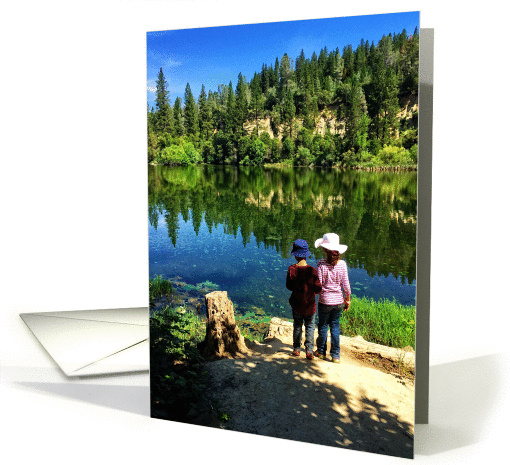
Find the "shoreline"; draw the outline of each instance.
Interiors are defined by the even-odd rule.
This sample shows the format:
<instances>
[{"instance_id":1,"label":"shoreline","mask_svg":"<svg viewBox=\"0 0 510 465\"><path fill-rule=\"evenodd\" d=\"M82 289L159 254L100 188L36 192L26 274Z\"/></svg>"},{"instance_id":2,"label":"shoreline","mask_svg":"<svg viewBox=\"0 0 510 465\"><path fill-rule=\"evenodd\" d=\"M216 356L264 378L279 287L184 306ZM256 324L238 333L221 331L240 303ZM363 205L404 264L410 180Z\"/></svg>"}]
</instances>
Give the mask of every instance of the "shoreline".
<instances>
[{"instance_id":1,"label":"shoreline","mask_svg":"<svg viewBox=\"0 0 510 465\"><path fill-rule=\"evenodd\" d=\"M356 338L367 343L384 346L394 349L402 349L409 348L414 351L415 329L415 306L407 306L385 299L375 300L353 295L353 304L350 310L343 313L341 323L342 335L351 338ZM213 291L219 290L219 286L209 281L195 285L188 284L178 276L167 280L172 284L173 290L171 294L152 301L150 311L151 315L168 306L175 309L182 309L205 321L205 295ZM267 313L264 309L256 307L248 308L240 307L234 302L236 321L244 337L249 340L261 342L267 337L271 322L275 319L287 322L292 326L292 318L277 316ZM380 330L380 326L391 326L383 321L377 320L385 313L392 313L392 318L398 313L402 313L398 321L391 321L393 327ZM408 341L400 344L389 344L393 340L402 341ZM401 326L395 328L397 322Z\"/></svg>"},{"instance_id":2,"label":"shoreline","mask_svg":"<svg viewBox=\"0 0 510 465\"><path fill-rule=\"evenodd\" d=\"M403 172L418 171L418 165L377 165L373 166L355 165L333 165L329 166L317 165L310 165L306 166L281 163L266 163L261 165L249 165L252 166L259 166L266 169L275 168L295 168L302 169L300 168L321 169L333 169L346 171L347 170L370 171L384 171ZM247 166L242 164L230 163L217 164L211 163L205 163L189 163L188 166L191 165L230 166L242 167ZM150 161L147 166L183 166L178 164L173 164L159 163L155 161Z\"/></svg>"}]
</instances>

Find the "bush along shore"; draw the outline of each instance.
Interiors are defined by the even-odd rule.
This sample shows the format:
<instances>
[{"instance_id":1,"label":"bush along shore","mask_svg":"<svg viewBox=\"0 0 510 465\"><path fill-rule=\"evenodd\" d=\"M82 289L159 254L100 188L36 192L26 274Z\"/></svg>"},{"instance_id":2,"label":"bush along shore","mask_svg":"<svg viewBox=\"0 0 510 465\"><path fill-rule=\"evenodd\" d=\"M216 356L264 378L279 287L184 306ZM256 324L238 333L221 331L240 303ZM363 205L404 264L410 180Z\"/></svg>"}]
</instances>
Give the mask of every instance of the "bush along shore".
<instances>
[{"instance_id":1,"label":"bush along shore","mask_svg":"<svg viewBox=\"0 0 510 465\"><path fill-rule=\"evenodd\" d=\"M150 314L151 394L152 416L177 421L189 421L190 412L198 410L207 382L207 374L203 359L196 345L205 339L206 323L205 318L204 295L218 289L218 285L208 281L194 285L187 284L179 278L169 280L158 276L150 280ZM367 341L395 348L415 347L415 306L402 306L394 301L384 299L376 301L365 297L359 298L353 295L350 309L342 313L341 326L342 334L349 337L360 336ZM267 334L272 316L265 313L263 309L255 308L248 310L235 310L237 324L243 336L248 340L262 342ZM218 413L216 421L221 421L221 411Z\"/></svg>"}]
</instances>

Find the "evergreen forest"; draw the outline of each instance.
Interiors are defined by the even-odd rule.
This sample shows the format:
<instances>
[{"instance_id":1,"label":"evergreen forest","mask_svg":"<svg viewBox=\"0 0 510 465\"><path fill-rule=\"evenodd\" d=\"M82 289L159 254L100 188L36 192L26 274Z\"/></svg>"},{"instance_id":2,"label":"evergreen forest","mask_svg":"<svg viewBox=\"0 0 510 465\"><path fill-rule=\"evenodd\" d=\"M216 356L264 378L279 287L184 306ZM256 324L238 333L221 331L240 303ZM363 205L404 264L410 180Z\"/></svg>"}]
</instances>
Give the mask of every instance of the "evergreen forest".
<instances>
[{"instance_id":1,"label":"evergreen forest","mask_svg":"<svg viewBox=\"0 0 510 465\"><path fill-rule=\"evenodd\" d=\"M218 85L217 89L207 91L203 84L197 99L187 83L183 102L179 96L172 101L162 68L159 72L156 89L155 107L148 109L148 162L153 164L184 165L200 163L250 165L277 164L297 166L392 167L416 168L417 163L419 34L417 28L411 36L405 29L399 33L391 33L382 37L377 44L362 40L356 48L350 45L330 51L326 47L306 58L304 51L294 59L285 54L270 64L263 63L260 70L249 80L240 72L235 86L231 83Z\"/></svg>"}]
</instances>

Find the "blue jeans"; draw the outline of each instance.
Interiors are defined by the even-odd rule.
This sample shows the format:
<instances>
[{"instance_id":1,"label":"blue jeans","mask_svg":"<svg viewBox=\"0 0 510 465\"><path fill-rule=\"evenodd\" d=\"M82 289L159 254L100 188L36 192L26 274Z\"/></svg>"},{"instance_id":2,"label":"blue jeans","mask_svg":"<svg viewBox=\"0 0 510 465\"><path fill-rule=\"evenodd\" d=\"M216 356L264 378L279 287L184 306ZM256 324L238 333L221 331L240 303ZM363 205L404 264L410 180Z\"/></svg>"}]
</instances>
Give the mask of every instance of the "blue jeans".
<instances>
[{"instance_id":1,"label":"blue jeans","mask_svg":"<svg viewBox=\"0 0 510 465\"><path fill-rule=\"evenodd\" d=\"M304 323L305 329L305 349L308 351L313 351L314 346L313 335L314 337L315 319L315 314L307 317L299 314L293 311L293 348L301 348L302 332L302 327Z\"/></svg>"},{"instance_id":2,"label":"blue jeans","mask_svg":"<svg viewBox=\"0 0 510 465\"><path fill-rule=\"evenodd\" d=\"M318 305L318 327L317 350L319 354L326 355L327 349L327 339L328 327L330 328L331 336L331 344L330 353L331 357L336 359L340 357L340 327L339 323L341 314L343 308L343 304L337 305L327 305L319 302Z\"/></svg>"}]
</instances>

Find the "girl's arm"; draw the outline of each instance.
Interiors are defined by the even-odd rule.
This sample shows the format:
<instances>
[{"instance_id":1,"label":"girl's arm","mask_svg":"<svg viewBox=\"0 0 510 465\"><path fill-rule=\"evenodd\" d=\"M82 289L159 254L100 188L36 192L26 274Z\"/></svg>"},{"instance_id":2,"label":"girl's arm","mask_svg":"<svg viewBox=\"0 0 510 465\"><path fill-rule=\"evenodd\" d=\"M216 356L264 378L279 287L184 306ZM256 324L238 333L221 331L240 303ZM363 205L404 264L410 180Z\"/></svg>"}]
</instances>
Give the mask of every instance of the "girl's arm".
<instances>
[{"instance_id":1,"label":"girl's arm","mask_svg":"<svg viewBox=\"0 0 510 465\"><path fill-rule=\"evenodd\" d=\"M348 271L346 265L344 261L344 267L342 279L342 287L344 294L344 309L347 310L349 309L351 301L351 292L349 280L348 275Z\"/></svg>"},{"instance_id":2,"label":"girl's arm","mask_svg":"<svg viewBox=\"0 0 510 465\"><path fill-rule=\"evenodd\" d=\"M317 271L317 273L320 285L322 286L323 282L323 274L322 263L320 262L318 262Z\"/></svg>"}]
</instances>

